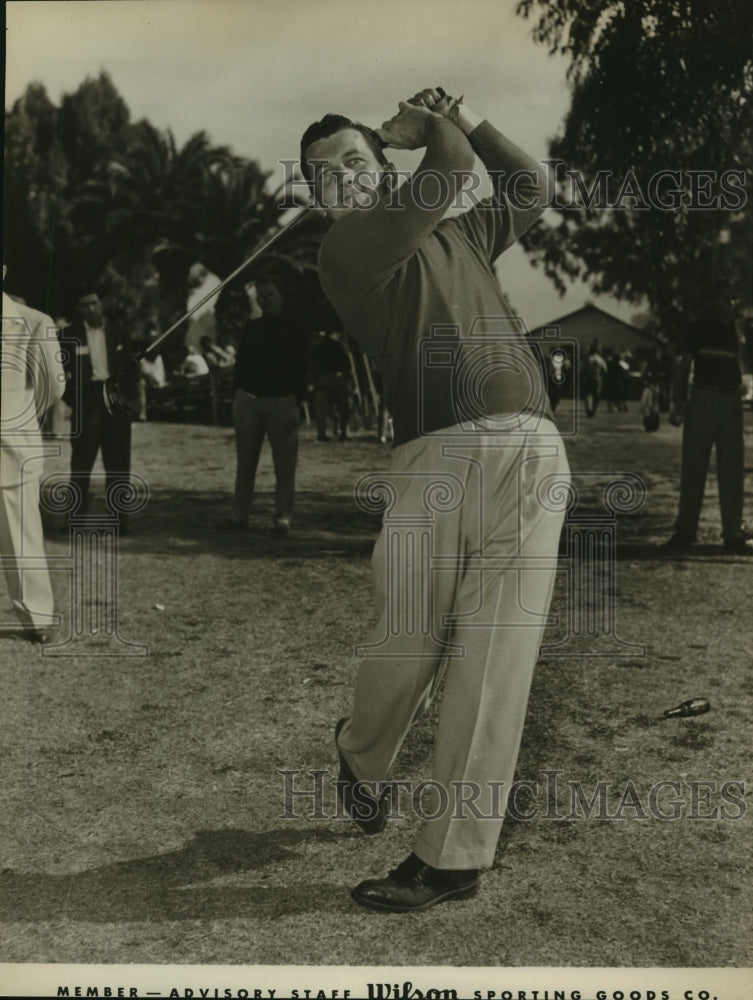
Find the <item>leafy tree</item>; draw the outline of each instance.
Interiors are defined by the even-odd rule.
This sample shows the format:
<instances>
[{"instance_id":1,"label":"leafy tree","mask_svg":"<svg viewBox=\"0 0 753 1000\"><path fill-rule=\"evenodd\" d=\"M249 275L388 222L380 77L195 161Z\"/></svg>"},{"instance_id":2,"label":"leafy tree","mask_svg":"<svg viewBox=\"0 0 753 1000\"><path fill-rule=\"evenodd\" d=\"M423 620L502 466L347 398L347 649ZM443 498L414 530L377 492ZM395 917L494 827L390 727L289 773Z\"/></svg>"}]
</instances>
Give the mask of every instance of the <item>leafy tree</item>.
<instances>
[{"instance_id":1,"label":"leafy tree","mask_svg":"<svg viewBox=\"0 0 753 1000\"><path fill-rule=\"evenodd\" d=\"M50 291L53 248L55 237L66 231L67 217L64 193L67 183L67 163L61 152L59 143L60 115L41 84L32 83L6 116L4 158L4 261L8 267L6 289L43 308L52 309Z\"/></svg>"},{"instance_id":2,"label":"leafy tree","mask_svg":"<svg viewBox=\"0 0 753 1000\"><path fill-rule=\"evenodd\" d=\"M118 248L117 260L121 271L143 270L150 263L157 272L157 303L147 297L138 306L143 321L148 313L162 330L168 329L185 311L190 288L189 270L201 255L201 230L206 204L206 194L212 170L226 164L232 156L227 148L213 146L205 131L196 132L179 148L170 129L162 133L145 119L130 128L124 150L102 165L97 177L89 186L89 203L79 202L79 212L90 212L90 232L96 213L104 211L106 235L110 245ZM167 346L168 362L177 365L180 360L180 333Z\"/></svg>"},{"instance_id":3,"label":"leafy tree","mask_svg":"<svg viewBox=\"0 0 753 1000\"><path fill-rule=\"evenodd\" d=\"M62 153L68 165L69 183L74 190L81 184L87 182L103 163L107 162L123 145L130 119L130 111L106 71L101 71L97 78L87 77L74 93L63 95L60 111L61 119L60 139Z\"/></svg>"},{"instance_id":4,"label":"leafy tree","mask_svg":"<svg viewBox=\"0 0 753 1000\"><path fill-rule=\"evenodd\" d=\"M745 172L753 157L753 61L750 44L753 22L753 6L745 0L519 0L517 13L535 20L533 38L570 59L571 106L560 135L550 142L550 157L559 162L554 224L535 227L522 241L533 260L563 290L565 277L586 278L595 291L649 306L667 336L679 335L688 319L700 314L722 275L735 296L750 298L751 224L749 180Z\"/></svg>"},{"instance_id":5,"label":"leafy tree","mask_svg":"<svg viewBox=\"0 0 753 1000\"><path fill-rule=\"evenodd\" d=\"M106 72L95 79L87 78L74 93L63 96L60 108L55 107L41 84L31 83L22 97L15 102L6 118L4 200L4 253L9 269L9 288L32 303L55 314L70 313L80 280L97 281L111 256L107 243L101 208L93 213L91 225L82 225L79 210L91 196L90 187L105 162L122 145L128 127L129 111Z\"/></svg>"},{"instance_id":6,"label":"leafy tree","mask_svg":"<svg viewBox=\"0 0 753 1000\"><path fill-rule=\"evenodd\" d=\"M171 130L162 132L143 119L130 130L127 143L120 154L110 157L100 172L100 199L104 195L108 207L106 223L109 237L140 251L157 241L178 244L192 254L198 249L209 172L229 159L231 154L225 147L214 147L206 133L201 131L190 137L182 148L178 148Z\"/></svg>"},{"instance_id":7,"label":"leafy tree","mask_svg":"<svg viewBox=\"0 0 753 1000\"><path fill-rule=\"evenodd\" d=\"M206 267L221 278L225 278L246 259L267 233L276 229L280 219L279 198L266 187L270 174L262 171L256 162L232 156L212 167L207 173L197 236L198 256Z\"/></svg>"},{"instance_id":8,"label":"leafy tree","mask_svg":"<svg viewBox=\"0 0 753 1000\"><path fill-rule=\"evenodd\" d=\"M161 131L145 120L132 124L127 106L107 74L87 79L56 108L41 85L32 82L5 118L4 258L9 267L7 289L56 315L72 316L81 281L98 283L110 312L134 331L150 320L165 330L186 311L192 265L199 261L222 278L233 271L260 242L279 227L281 193L267 190L268 175L255 162L234 155L228 148L215 146L203 130L178 147L171 130ZM281 243L278 252L300 275L314 267L323 228L314 216ZM303 306L310 297L308 291L297 296ZM170 344L180 350L180 334Z\"/></svg>"}]
</instances>

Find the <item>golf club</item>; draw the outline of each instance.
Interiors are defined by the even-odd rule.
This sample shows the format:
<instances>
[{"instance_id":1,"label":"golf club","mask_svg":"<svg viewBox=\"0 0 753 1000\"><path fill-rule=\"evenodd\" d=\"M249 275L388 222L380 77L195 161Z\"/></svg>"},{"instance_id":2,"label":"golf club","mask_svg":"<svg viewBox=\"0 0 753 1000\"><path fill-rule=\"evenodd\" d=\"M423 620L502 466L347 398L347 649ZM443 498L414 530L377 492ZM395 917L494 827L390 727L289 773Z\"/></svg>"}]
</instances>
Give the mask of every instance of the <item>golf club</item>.
<instances>
[{"instance_id":1,"label":"golf club","mask_svg":"<svg viewBox=\"0 0 753 1000\"><path fill-rule=\"evenodd\" d=\"M103 392L105 407L112 416L124 416L126 411L122 388L123 377L128 370L137 365L145 358L156 351L161 344L195 312L246 269L296 226L309 214L310 206L306 206L267 240L255 249L253 253L226 278L221 281L163 333L147 348L134 356L120 371L103 382Z\"/></svg>"},{"instance_id":2,"label":"golf club","mask_svg":"<svg viewBox=\"0 0 753 1000\"><path fill-rule=\"evenodd\" d=\"M103 383L103 393L106 410L113 416L124 416L126 411L122 389L122 380L125 373L131 368L156 351L159 346L197 310L248 267L298 224L308 214L313 206L307 205L299 213L253 252L251 256L193 306L163 333L147 348L134 356L124 368ZM436 88L441 98L444 99L448 96L442 88ZM460 103L462 98L456 101L452 97L448 99L455 104ZM410 103L421 103L415 98Z\"/></svg>"}]
</instances>

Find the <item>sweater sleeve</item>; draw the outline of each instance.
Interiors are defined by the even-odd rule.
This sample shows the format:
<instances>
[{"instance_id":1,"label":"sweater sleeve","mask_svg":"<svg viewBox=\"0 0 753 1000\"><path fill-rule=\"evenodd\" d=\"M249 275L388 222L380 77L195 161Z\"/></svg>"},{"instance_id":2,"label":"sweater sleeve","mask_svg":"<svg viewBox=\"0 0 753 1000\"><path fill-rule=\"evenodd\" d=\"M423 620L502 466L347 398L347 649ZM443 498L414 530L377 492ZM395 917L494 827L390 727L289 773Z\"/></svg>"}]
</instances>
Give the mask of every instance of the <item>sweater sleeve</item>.
<instances>
[{"instance_id":1,"label":"sweater sleeve","mask_svg":"<svg viewBox=\"0 0 753 1000\"><path fill-rule=\"evenodd\" d=\"M492 197L481 201L458 219L471 238L482 247L492 261L514 243L543 214L549 195L548 175L545 168L504 136L488 122L484 121L470 135L470 144L487 168L494 192Z\"/></svg>"},{"instance_id":2,"label":"sweater sleeve","mask_svg":"<svg viewBox=\"0 0 753 1000\"><path fill-rule=\"evenodd\" d=\"M335 275L356 293L366 293L383 285L394 273L422 244L446 213L462 184L462 175L473 168L473 153L469 141L457 127L445 119L437 118L431 122L425 154L418 169L404 185L381 198L373 208L353 211L337 223L328 234L322 247L320 263L325 274Z\"/></svg>"}]
</instances>

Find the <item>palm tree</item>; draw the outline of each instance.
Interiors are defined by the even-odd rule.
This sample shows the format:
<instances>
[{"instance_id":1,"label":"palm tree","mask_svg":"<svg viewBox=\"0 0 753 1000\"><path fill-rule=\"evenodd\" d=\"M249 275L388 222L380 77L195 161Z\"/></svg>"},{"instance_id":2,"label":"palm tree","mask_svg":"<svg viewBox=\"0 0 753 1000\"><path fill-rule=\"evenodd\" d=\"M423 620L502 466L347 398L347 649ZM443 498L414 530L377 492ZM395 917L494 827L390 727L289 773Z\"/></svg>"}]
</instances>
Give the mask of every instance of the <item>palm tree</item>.
<instances>
[{"instance_id":1,"label":"palm tree","mask_svg":"<svg viewBox=\"0 0 753 1000\"><path fill-rule=\"evenodd\" d=\"M214 147L204 131L197 132L179 149L171 130L161 131L144 119L132 127L124 152L110 160L99 182L107 187L108 208L104 225L111 243L118 246L123 259L150 258L159 275L158 313L157 320L160 328L166 329L185 312L189 291L189 269L201 256L202 237L201 232L205 212L206 194L211 184L212 172L232 161L231 152L225 147Z\"/></svg>"},{"instance_id":2,"label":"palm tree","mask_svg":"<svg viewBox=\"0 0 753 1000\"><path fill-rule=\"evenodd\" d=\"M278 227L281 212L276 195L265 188L270 174L262 171L256 162L236 157L224 162L215 164L208 171L204 190L201 225L198 237L200 260L209 270L223 278L236 269L261 241Z\"/></svg>"},{"instance_id":3,"label":"palm tree","mask_svg":"<svg viewBox=\"0 0 753 1000\"><path fill-rule=\"evenodd\" d=\"M130 242L146 246L158 240L173 242L192 250L196 247L208 172L215 166L227 161L231 155L227 147L213 147L205 131L196 132L180 150L170 130L160 131L144 119L133 127L125 151L108 164L108 178L113 187L114 203L107 216L108 231L114 236L127 236Z\"/></svg>"}]
</instances>

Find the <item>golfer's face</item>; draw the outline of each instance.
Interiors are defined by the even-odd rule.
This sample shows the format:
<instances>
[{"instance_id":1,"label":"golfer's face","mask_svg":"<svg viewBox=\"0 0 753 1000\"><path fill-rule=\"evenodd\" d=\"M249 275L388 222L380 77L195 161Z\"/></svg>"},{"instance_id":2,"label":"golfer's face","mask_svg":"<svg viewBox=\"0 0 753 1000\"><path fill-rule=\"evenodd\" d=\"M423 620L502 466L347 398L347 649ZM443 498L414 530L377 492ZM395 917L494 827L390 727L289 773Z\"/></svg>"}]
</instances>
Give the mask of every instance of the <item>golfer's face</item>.
<instances>
[{"instance_id":1,"label":"golfer's face","mask_svg":"<svg viewBox=\"0 0 753 1000\"><path fill-rule=\"evenodd\" d=\"M372 207L375 203L375 192L381 180L382 167L362 134L355 129L346 129L326 138L318 140L311 145L306 152L308 161L315 161L315 193L317 202L331 217L336 218L355 209Z\"/></svg>"}]
</instances>

